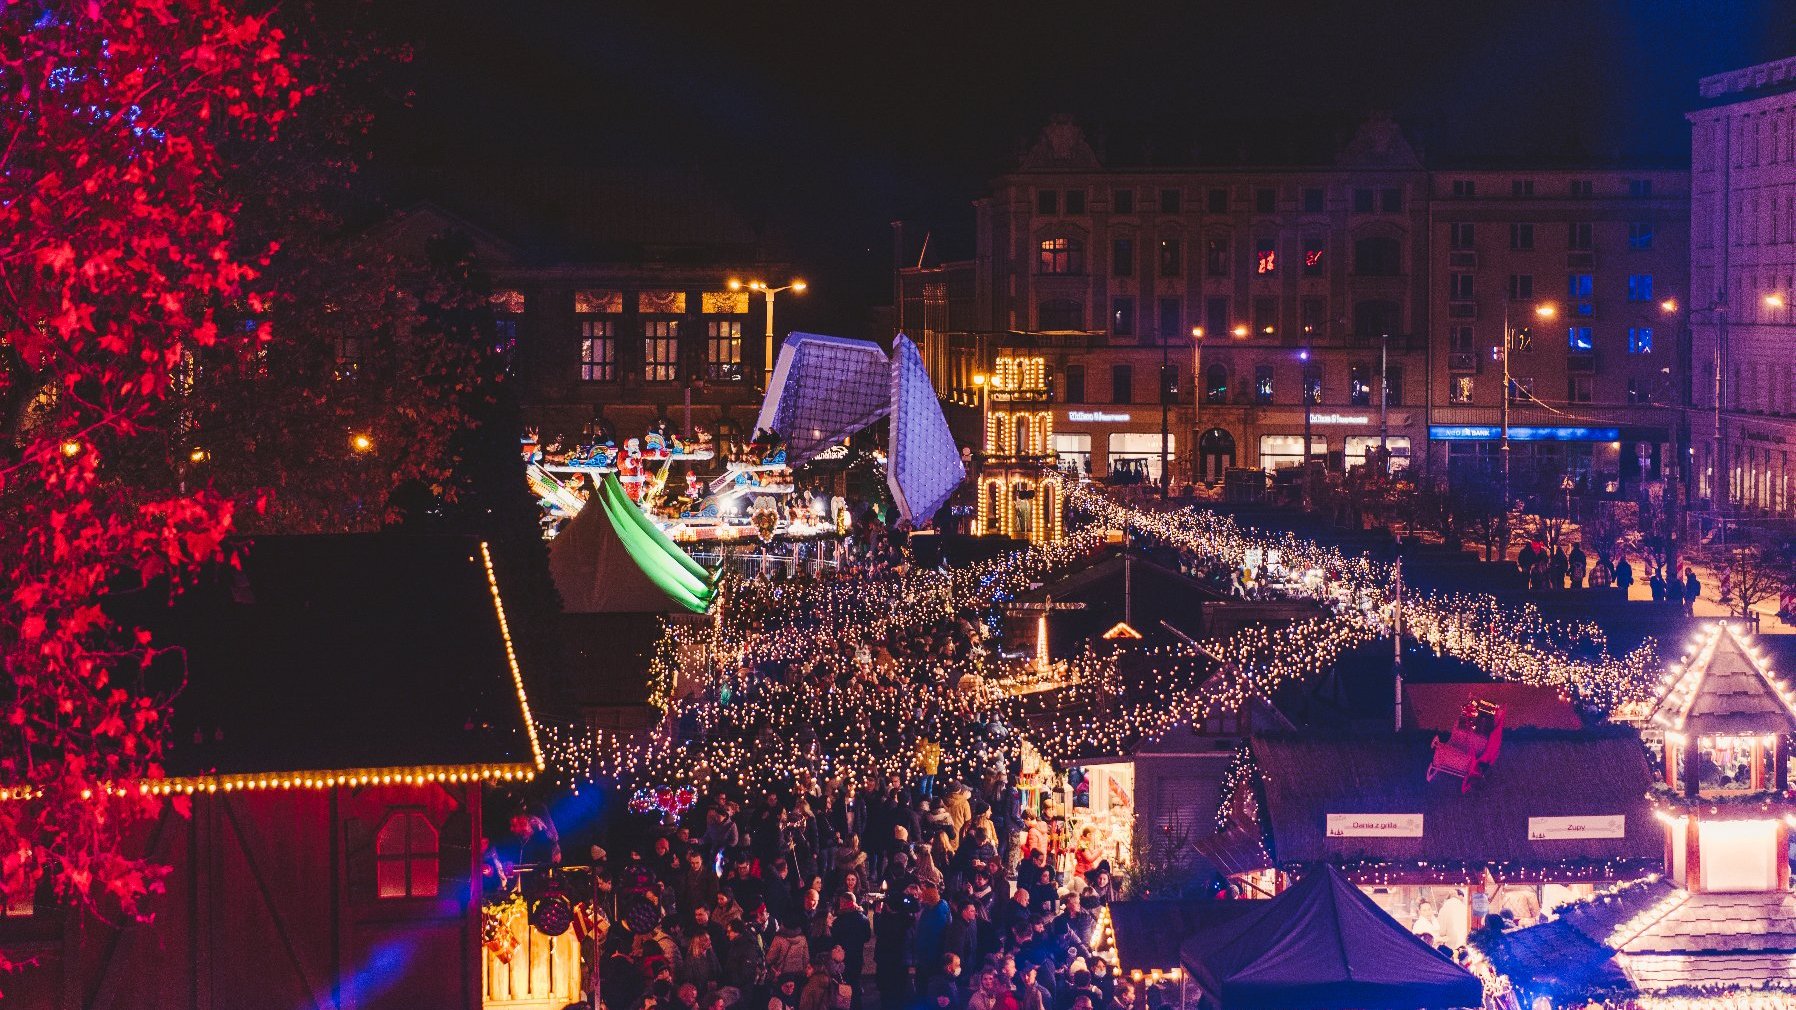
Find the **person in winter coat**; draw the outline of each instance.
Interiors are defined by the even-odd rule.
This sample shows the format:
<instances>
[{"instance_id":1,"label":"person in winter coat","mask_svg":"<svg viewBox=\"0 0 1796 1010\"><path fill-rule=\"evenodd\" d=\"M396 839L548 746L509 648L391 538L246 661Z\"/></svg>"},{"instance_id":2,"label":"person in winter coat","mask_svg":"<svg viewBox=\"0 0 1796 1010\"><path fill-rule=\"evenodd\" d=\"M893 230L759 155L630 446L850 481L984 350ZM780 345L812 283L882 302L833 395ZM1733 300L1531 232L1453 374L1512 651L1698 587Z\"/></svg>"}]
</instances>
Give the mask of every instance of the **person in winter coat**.
<instances>
[{"instance_id":1,"label":"person in winter coat","mask_svg":"<svg viewBox=\"0 0 1796 1010\"><path fill-rule=\"evenodd\" d=\"M924 882L921 893L921 908L915 931L913 946L913 962L924 979L929 973L938 970L942 960L943 946L943 935L949 923L951 915L948 903L942 899L938 887Z\"/></svg>"},{"instance_id":2,"label":"person in winter coat","mask_svg":"<svg viewBox=\"0 0 1796 1010\"><path fill-rule=\"evenodd\" d=\"M691 937L675 975L677 982L694 986L697 993L705 992L723 976L722 966L708 934L699 931Z\"/></svg>"},{"instance_id":3,"label":"person in winter coat","mask_svg":"<svg viewBox=\"0 0 1796 1010\"><path fill-rule=\"evenodd\" d=\"M871 923L852 894L845 894L838 900L838 908L829 932L829 943L842 949L844 954L843 970L845 979L852 984L858 982L865 973L865 954L867 943L872 939L873 931Z\"/></svg>"},{"instance_id":4,"label":"person in winter coat","mask_svg":"<svg viewBox=\"0 0 1796 1010\"><path fill-rule=\"evenodd\" d=\"M977 905L968 899L956 903L954 919L943 929L942 948L943 953L958 955L963 965L978 963L980 924Z\"/></svg>"},{"instance_id":5,"label":"person in winter coat","mask_svg":"<svg viewBox=\"0 0 1796 1010\"><path fill-rule=\"evenodd\" d=\"M759 991L765 977L766 953L757 935L738 921L732 921L726 927L728 943L723 960L723 978L726 984L738 990L746 1001L749 995ZM749 1006L758 1005L748 1001Z\"/></svg>"},{"instance_id":6,"label":"person in winter coat","mask_svg":"<svg viewBox=\"0 0 1796 1010\"><path fill-rule=\"evenodd\" d=\"M766 963L769 974L775 977L790 975L803 975L810 969L811 951L802 923L795 919L788 919L781 923L780 929L769 945L766 956Z\"/></svg>"}]
</instances>

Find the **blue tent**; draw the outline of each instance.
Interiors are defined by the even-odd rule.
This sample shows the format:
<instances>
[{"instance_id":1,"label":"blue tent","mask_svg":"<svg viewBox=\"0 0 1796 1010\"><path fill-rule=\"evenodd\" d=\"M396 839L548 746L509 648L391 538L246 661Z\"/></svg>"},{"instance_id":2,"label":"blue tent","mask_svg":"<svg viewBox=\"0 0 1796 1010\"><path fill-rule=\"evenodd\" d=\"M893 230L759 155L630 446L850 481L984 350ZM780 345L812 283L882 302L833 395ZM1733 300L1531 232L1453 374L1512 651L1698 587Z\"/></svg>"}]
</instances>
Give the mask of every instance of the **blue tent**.
<instances>
[{"instance_id":1,"label":"blue tent","mask_svg":"<svg viewBox=\"0 0 1796 1010\"><path fill-rule=\"evenodd\" d=\"M1428 946L1375 904L1332 865L1322 864L1285 892L1234 921L1198 930L1180 946L1181 961L1193 982L1222 1010L1410 1010L1481 1006L1483 987L1475 977Z\"/></svg>"}]
</instances>

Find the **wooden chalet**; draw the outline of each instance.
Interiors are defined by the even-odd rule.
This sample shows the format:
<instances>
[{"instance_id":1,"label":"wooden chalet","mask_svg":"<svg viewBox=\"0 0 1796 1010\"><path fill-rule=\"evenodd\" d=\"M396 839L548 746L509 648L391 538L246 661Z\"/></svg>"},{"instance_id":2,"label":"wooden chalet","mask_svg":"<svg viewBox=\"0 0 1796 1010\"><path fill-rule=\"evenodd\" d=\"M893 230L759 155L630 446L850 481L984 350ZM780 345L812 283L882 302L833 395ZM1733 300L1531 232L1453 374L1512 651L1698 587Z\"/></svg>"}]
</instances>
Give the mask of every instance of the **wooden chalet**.
<instances>
[{"instance_id":1,"label":"wooden chalet","mask_svg":"<svg viewBox=\"0 0 1796 1010\"><path fill-rule=\"evenodd\" d=\"M1652 793L1666 849L1666 874L1623 886L1567 908L1544 925L1491 937L1482 945L1493 966L1522 991L1558 999L1676 997L1693 1000L1692 1005L1737 1006L1740 993L1753 993L1749 1005L1771 1009L1796 1005L1796 898L1790 887L1789 837L1796 797L1788 787L1788 753L1796 725L1796 695L1771 669L1760 646L1724 621L1699 633L1689 653L1669 667L1648 723L1664 754L1664 780Z\"/></svg>"},{"instance_id":2,"label":"wooden chalet","mask_svg":"<svg viewBox=\"0 0 1796 1010\"><path fill-rule=\"evenodd\" d=\"M259 538L239 545L241 567L216 566L171 604L165 587L112 600L119 618L152 629L159 645L173 647L150 672L175 694L166 777L152 789L171 799L136 838L142 853L171 869L147 923L119 924L44 905L0 920L0 948L10 960L31 965L5 979L9 1007L96 1010L115 1008L477 1008L483 997L479 871L484 785L530 780L543 764L486 545L462 538L369 536Z\"/></svg>"},{"instance_id":3,"label":"wooden chalet","mask_svg":"<svg viewBox=\"0 0 1796 1010\"><path fill-rule=\"evenodd\" d=\"M1460 943L1487 912L1511 911L1521 922L1538 918L1543 908L1589 895L1601 884L1632 880L1663 866L1663 836L1645 796L1652 778L1640 738L1631 728L1581 732L1520 730L1506 736L1500 757L1467 792L1456 779L1427 781L1433 733L1354 735L1287 733L1254 735L1224 785L1224 829L1205 855L1226 868L1250 893L1278 891L1287 872L1316 862L1336 865L1399 921L1441 941Z\"/></svg>"}]
</instances>

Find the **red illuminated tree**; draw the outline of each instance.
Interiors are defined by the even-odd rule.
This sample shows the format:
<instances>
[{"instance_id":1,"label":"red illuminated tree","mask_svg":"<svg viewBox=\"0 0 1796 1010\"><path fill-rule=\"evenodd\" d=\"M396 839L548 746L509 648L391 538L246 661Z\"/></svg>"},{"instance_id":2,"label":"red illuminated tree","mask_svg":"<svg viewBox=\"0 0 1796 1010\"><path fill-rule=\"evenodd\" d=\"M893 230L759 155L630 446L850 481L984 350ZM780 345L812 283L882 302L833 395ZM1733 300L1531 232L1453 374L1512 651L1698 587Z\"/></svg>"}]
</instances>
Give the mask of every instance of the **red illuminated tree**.
<instances>
[{"instance_id":1,"label":"red illuminated tree","mask_svg":"<svg viewBox=\"0 0 1796 1010\"><path fill-rule=\"evenodd\" d=\"M107 588L180 577L219 555L233 516L233 502L215 491L141 481L133 460L168 442L165 406L193 381L193 363L203 356L253 360L272 337L266 321L257 321L269 298L258 277L272 246L245 247L234 229L235 202L221 186L221 144L267 140L310 93L279 29L223 0L86 0L7 5L0 13L0 426L0 660L0 789L0 884L13 896L45 878L64 898L111 915L130 916L158 885L160 870L132 854L126 835L154 806L139 785L158 775L167 698L150 693L140 677L156 643L109 618L99 602Z\"/></svg>"}]
</instances>

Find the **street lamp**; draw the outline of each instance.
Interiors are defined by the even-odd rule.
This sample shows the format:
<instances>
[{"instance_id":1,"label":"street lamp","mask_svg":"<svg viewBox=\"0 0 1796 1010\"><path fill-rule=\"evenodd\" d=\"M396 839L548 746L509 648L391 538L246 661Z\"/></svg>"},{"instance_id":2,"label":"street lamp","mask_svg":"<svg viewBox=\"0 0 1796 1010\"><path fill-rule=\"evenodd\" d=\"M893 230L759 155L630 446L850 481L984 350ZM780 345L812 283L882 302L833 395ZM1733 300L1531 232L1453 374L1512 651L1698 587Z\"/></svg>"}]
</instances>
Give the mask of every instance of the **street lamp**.
<instances>
[{"instance_id":1,"label":"street lamp","mask_svg":"<svg viewBox=\"0 0 1796 1010\"><path fill-rule=\"evenodd\" d=\"M1307 509L1313 504L1314 493L1311 442L1313 403L1314 399L1310 379L1310 367L1311 350L1307 345L1298 355L1302 367L1300 373L1300 385L1304 408L1303 447L1303 469L1304 504Z\"/></svg>"},{"instance_id":2,"label":"street lamp","mask_svg":"<svg viewBox=\"0 0 1796 1010\"><path fill-rule=\"evenodd\" d=\"M764 358L763 389L774 368L774 307L776 294L788 291L798 294L804 293L809 287L804 280L795 278L785 285L777 287L770 286L767 282L757 279L744 282L735 277L728 280L728 288L733 291L747 290L763 294L765 299Z\"/></svg>"},{"instance_id":3,"label":"street lamp","mask_svg":"<svg viewBox=\"0 0 1796 1010\"><path fill-rule=\"evenodd\" d=\"M1511 469L1510 420L1511 386L1510 353L1512 338L1510 312L1511 300L1506 296L1505 303L1502 362L1503 366L1503 384L1501 406L1501 435L1500 450L1502 466L1502 519L1506 530L1510 508ZM1550 320L1556 317L1557 307L1549 303L1535 306L1534 315L1541 320Z\"/></svg>"},{"instance_id":4,"label":"street lamp","mask_svg":"<svg viewBox=\"0 0 1796 1010\"><path fill-rule=\"evenodd\" d=\"M1205 393L1202 377L1201 364L1201 353L1204 330L1202 326L1194 326L1191 330L1193 346L1193 363L1191 380L1193 392L1194 416L1189 450L1194 478L1199 479L1207 478L1204 460L1201 454L1201 406Z\"/></svg>"}]
</instances>

